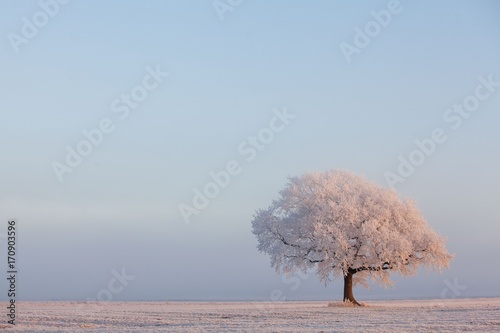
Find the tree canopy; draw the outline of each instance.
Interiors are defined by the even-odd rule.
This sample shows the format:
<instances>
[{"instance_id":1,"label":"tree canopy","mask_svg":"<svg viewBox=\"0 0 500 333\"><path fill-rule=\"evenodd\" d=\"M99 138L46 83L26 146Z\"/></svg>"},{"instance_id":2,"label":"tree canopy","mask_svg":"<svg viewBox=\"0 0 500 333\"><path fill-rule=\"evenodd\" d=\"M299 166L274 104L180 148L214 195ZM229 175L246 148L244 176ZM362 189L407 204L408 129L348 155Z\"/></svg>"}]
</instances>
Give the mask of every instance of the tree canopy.
<instances>
[{"instance_id":1,"label":"tree canopy","mask_svg":"<svg viewBox=\"0 0 500 333\"><path fill-rule=\"evenodd\" d=\"M320 280L326 284L336 277L344 279L344 283L360 283L366 286L370 277L382 285L392 284L388 271L394 271L406 276L415 274L419 266L440 270L448 267L453 256L448 253L445 247L445 239L430 228L413 201L401 199L395 191L380 187L353 173L341 170L333 170L325 172L312 172L299 177L291 177L279 197L266 209L257 210L252 222L252 230L258 240L258 251L270 254L271 264L278 272L288 273L315 268ZM344 301L350 301L358 304L352 295L352 287L344 287Z\"/></svg>"}]
</instances>

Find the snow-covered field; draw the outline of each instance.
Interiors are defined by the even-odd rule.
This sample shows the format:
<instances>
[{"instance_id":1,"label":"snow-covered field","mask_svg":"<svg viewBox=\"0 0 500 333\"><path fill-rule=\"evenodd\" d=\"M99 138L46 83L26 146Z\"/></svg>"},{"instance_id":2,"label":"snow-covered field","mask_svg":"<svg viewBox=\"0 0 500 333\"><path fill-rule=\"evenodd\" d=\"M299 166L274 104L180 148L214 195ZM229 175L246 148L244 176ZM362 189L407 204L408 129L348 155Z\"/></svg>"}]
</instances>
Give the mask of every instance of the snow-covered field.
<instances>
[{"instance_id":1,"label":"snow-covered field","mask_svg":"<svg viewBox=\"0 0 500 333\"><path fill-rule=\"evenodd\" d=\"M17 309L17 325L6 325L6 302L1 303L2 312L0 330L23 332L223 332L500 332L500 298L486 299L437 300L385 301L369 301L365 307L357 308L345 306L338 302L281 302L277 303L265 302L115 302L107 303L63 302L21 302Z\"/></svg>"}]
</instances>

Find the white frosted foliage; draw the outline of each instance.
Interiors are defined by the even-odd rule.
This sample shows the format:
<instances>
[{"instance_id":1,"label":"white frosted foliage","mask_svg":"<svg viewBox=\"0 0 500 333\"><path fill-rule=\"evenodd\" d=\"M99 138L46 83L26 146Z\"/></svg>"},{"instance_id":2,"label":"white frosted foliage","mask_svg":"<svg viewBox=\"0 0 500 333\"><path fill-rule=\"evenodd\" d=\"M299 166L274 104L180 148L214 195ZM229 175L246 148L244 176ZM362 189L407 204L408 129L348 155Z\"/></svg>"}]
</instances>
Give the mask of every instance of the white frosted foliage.
<instances>
[{"instance_id":1,"label":"white frosted foliage","mask_svg":"<svg viewBox=\"0 0 500 333\"><path fill-rule=\"evenodd\" d=\"M370 277L382 285L392 284L387 271L397 272L403 275L414 275L420 265L429 268L440 270L448 267L452 257L445 248L445 239L430 228L412 200L401 200L395 191L380 187L355 174L340 170L332 170L325 172L315 172L291 178L276 200L266 209L257 211L252 222L253 232L257 237L259 251L269 254L272 266L279 272L290 273L294 271L315 268L321 281L327 283L334 277L343 278L348 272L354 275L354 282L365 285Z\"/></svg>"}]
</instances>

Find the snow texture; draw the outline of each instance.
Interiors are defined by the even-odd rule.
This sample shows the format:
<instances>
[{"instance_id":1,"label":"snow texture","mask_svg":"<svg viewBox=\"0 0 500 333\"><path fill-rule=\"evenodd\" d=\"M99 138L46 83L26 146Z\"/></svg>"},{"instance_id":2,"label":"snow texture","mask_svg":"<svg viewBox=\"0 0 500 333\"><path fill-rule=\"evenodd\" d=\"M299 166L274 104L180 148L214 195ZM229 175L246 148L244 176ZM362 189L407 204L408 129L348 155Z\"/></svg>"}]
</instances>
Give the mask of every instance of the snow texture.
<instances>
[{"instance_id":1,"label":"snow texture","mask_svg":"<svg viewBox=\"0 0 500 333\"><path fill-rule=\"evenodd\" d=\"M369 301L365 307L349 307L340 302L333 303L321 302L132 302L91 303L65 302L20 302L18 306L18 317L16 326L7 325L4 317L0 323L0 331L9 332L124 332L201 332L270 332L340 332L496 332L500 332L500 298L483 299L416 300L408 301ZM3 301L0 305L4 310L7 304Z\"/></svg>"}]
</instances>

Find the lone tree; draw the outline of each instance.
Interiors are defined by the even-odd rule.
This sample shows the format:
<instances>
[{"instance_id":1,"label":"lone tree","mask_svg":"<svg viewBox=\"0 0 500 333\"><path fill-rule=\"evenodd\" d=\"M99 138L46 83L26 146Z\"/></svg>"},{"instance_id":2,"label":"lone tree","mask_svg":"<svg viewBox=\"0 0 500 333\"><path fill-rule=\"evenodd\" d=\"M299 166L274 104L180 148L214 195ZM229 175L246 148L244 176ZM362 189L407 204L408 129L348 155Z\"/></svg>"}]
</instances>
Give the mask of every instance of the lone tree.
<instances>
[{"instance_id":1,"label":"lone tree","mask_svg":"<svg viewBox=\"0 0 500 333\"><path fill-rule=\"evenodd\" d=\"M306 270L315 267L320 280L326 285L335 277L344 279L344 302L351 302L356 305L360 305L353 296L353 281L366 287L370 277L382 286L392 285L388 271L392 270L406 276L415 274L419 265L440 270L448 267L453 256L448 253L445 247L445 239L430 228L412 201L400 199L395 191L379 187L363 178L352 173L340 170L308 173L300 177L291 177L285 187L280 193L279 199L274 201L269 208L257 211L252 222L253 233L257 236L259 251L270 255L272 265L278 273L291 273L297 270Z\"/></svg>"}]
</instances>

